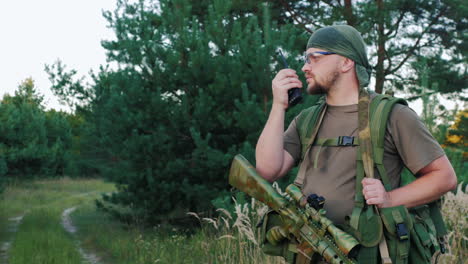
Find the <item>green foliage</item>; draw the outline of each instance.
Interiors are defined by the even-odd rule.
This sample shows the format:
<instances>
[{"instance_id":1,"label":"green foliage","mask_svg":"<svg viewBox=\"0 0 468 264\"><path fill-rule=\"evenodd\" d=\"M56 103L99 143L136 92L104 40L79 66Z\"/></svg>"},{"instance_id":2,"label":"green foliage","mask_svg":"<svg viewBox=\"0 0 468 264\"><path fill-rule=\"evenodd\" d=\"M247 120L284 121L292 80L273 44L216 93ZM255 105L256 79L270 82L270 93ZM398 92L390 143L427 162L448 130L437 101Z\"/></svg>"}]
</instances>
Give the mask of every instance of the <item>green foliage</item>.
<instances>
[{"instance_id":1,"label":"green foliage","mask_svg":"<svg viewBox=\"0 0 468 264\"><path fill-rule=\"evenodd\" d=\"M229 164L235 154L240 153L254 162L254 146L267 117L271 102L271 79L281 67L276 55L277 47L283 50L292 69L300 70L301 56L309 33L318 27L342 21L355 26L363 33L365 40L370 46L370 59L375 66L376 78L376 90L400 88L420 96L422 77L432 92L457 92L467 86L463 77L466 47L462 42L466 35L466 20L459 9L460 1L357 1L311 1L256 1L234 0L230 1L146 0L134 1L118 0L116 10L104 12L104 16L115 33L115 40L102 41L109 62L119 66L114 69L103 67L96 73L91 73L92 83L83 85L83 78L76 78L76 70L68 70L60 61L45 68L51 79L53 92L76 111L69 119L72 142L61 138L54 153L71 148L72 165L64 166L74 173L102 174L118 184L119 192L106 197L100 206L126 219L154 222L182 217L186 211L205 211L213 204L229 204L227 178ZM441 71L427 71L425 75L417 74L422 61L429 67L435 67ZM300 106L287 111L287 124L300 110ZM306 105L310 105L317 98L305 97ZM59 171L65 170L53 162L51 166Z\"/></svg>"},{"instance_id":2,"label":"green foliage","mask_svg":"<svg viewBox=\"0 0 468 264\"><path fill-rule=\"evenodd\" d=\"M429 76L431 71L427 60L423 59L417 64L415 68L420 76L421 82L419 86L422 93L421 97L423 106L421 119L435 138L442 146L455 171L459 183L463 182L465 187L468 182L468 163L466 160L468 149L467 145L464 140L467 134L468 114L468 110L457 111L457 109L449 111L436 99L438 83L429 83ZM406 168L402 174L402 184L404 185L409 183L415 179Z\"/></svg>"},{"instance_id":3,"label":"green foliage","mask_svg":"<svg viewBox=\"0 0 468 264\"><path fill-rule=\"evenodd\" d=\"M3 152L2 155L0 158L0 177L6 175L8 171L8 167L4 156L3 157Z\"/></svg>"},{"instance_id":4,"label":"green foliage","mask_svg":"<svg viewBox=\"0 0 468 264\"><path fill-rule=\"evenodd\" d=\"M281 46L286 54L301 54L306 37L291 25L278 26L270 17L267 5L256 6L259 16L240 10L237 2L223 1L213 1L206 5L205 12L199 12L199 6L189 1L141 1L134 3L119 1L116 11L103 13L111 27L115 30L116 40L102 42L107 51L108 60L120 64L117 70L103 69L93 77L95 83L88 87L80 87L80 80L72 82L74 72L65 72L65 67L58 63L47 68L54 84L54 93L70 101L77 100L89 129L81 139L83 153L95 153L86 157L100 163L96 169L118 184L119 192L108 197L101 205L114 212L112 204L127 208L116 213L122 217L154 222L169 218L185 217L185 211L203 211L211 208L211 201L221 194L227 195L228 184L226 178L232 157L239 152L254 161L254 147L270 109L271 89L271 79L281 66L277 60L276 48ZM290 66L299 69L300 57L288 56ZM87 97L83 99L76 95L84 96L86 90Z\"/></svg>"},{"instance_id":5,"label":"green foliage","mask_svg":"<svg viewBox=\"0 0 468 264\"><path fill-rule=\"evenodd\" d=\"M294 23L299 28L310 33L321 27L336 24L347 24L355 27L361 32L368 46L369 58L374 69L375 77L375 90L380 93L387 90L401 90L413 95L419 95L421 91L419 86L420 76L415 73L414 63L426 58L431 69L429 76L429 83L439 83L438 91L451 96L458 95L468 87L468 83L465 77L468 70L467 65L468 41L468 26L466 15L468 8L464 0L416 0L412 1L390 0L384 0L340 1L336 0L316 1L304 1L298 0L278 1L256 0L245 6L250 7L258 3L272 2L272 13L279 24L289 24Z\"/></svg>"},{"instance_id":6,"label":"green foliage","mask_svg":"<svg viewBox=\"0 0 468 264\"><path fill-rule=\"evenodd\" d=\"M67 150L70 148L72 139L70 131L70 126L67 120L67 114L54 111L45 111L42 105L43 97L37 93L32 79L26 79L18 88L14 96L6 95L2 98L0 108L0 178L9 175L23 176L42 175L63 175L66 169L72 161Z\"/></svg>"},{"instance_id":7,"label":"green foliage","mask_svg":"<svg viewBox=\"0 0 468 264\"><path fill-rule=\"evenodd\" d=\"M455 114L455 120L453 124L447 129L442 142L445 149L446 153L452 164L454 168L458 178L458 183L463 183L462 188L464 188L468 183L468 144L466 143L466 139L468 136L468 109L463 110L459 111Z\"/></svg>"},{"instance_id":8,"label":"green foliage","mask_svg":"<svg viewBox=\"0 0 468 264\"><path fill-rule=\"evenodd\" d=\"M15 236L15 242L12 246L10 252L9 263L15 263L22 264L34 262L39 263L53 263L76 264L82 263L80 254L76 248L74 243L67 234L65 230L59 225L60 221L60 211L56 211L48 209L41 209L32 212L25 216L19 228L18 232ZM40 229L36 228L41 225Z\"/></svg>"},{"instance_id":9,"label":"green foliage","mask_svg":"<svg viewBox=\"0 0 468 264\"><path fill-rule=\"evenodd\" d=\"M102 256L107 256L102 261L108 263L150 263L154 262L167 263L285 263L281 257L274 257L265 255L260 246L260 228L256 228L257 223L268 208L256 201L249 199L242 202L236 201L234 211L230 213L224 210L218 210L217 217L206 217L191 213L192 219L200 222L201 228L194 230L191 235L175 229L166 229L161 227L146 229L134 225L128 226L109 218L101 212L96 212L94 208L88 205L80 207L72 214L73 223L78 227L78 236L83 243L83 247L88 248ZM443 217L448 225L450 234L447 238L449 251L441 256L440 263L462 263L467 255L465 239L468 226L466 216L468 205L467 201L468 193L459 187L459 191L455 194L449 193L442 204Z\"/></svg>"},{"instance_id":10,"label":"green foliage","mask_svg":"<svg viewBox=\"0 0 468 264\"><path fill-rule=\"evenodd\" d=\"M447 147L444 150L454 169L457 176L458 182L458 183L462 184L462 187L465 188L468 184L468 162L466 158L466 152L461 151L463 150Z\"/></svg>"},{"instance_id":11,"label":"green foliage","mask_svg":"<svg viewBox=\"0 0 468 264\"><path fill-rule=\"evenodd\" d=\"M79 179L62 178L58 179L9 181L4 192L0 197L0 243L2 247L1 261L6 261L5 257L9 258L8 263L16 264L35 263L84 263L78 248L80 243L76 243L74 237L67 233L62 225L61 215L65 209L85 204L89 205L103 192L110 192L116 189L114 185L97 179Z\"/></svg>"}]
</instances>

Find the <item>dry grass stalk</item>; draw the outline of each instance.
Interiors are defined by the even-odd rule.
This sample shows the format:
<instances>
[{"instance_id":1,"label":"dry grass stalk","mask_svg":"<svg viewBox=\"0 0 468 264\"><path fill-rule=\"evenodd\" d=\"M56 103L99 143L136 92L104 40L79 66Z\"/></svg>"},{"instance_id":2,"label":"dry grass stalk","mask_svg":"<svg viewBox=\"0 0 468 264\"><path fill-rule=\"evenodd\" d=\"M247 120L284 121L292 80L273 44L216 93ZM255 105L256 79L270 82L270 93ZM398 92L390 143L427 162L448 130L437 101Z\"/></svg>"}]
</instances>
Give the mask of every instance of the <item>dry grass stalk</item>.
<instances>
[{"instance_id":1,"label":"dry grass stalk","mask_svg":"<svg viewBox=\"0 0 468 264\"><path fill-rule=\"evenodd\" d=\"M447 237L448 244L447 253L441 256L441 263L465 263L468 258L468 186L465 187L465 190L462 189L462 184L459 184L456 193L449 192L445 195L442 207L442 214L449 230L449 233Z\"/></svg>"},{"instance_id":2,"label":"dry grass stalk","mask_svg":"<svg viewBox=\"0 0 468 264\"><path fill-rule=\"evenodd\" d=\"M268 211L268 207L252 199L249 203L241 204L234 200L234 212L232 213L224 209L218 209L219 214L217 218L201 218L195 213L187 213L198 219L201 223L205 242L201 243L201 249L207 254L207 263L232 263L238 264L255 263L278 264L284 264L283 258L267 256L263 253L260 246L260 230L255 227L255 223Z\"/></svg>"}]
</instances>

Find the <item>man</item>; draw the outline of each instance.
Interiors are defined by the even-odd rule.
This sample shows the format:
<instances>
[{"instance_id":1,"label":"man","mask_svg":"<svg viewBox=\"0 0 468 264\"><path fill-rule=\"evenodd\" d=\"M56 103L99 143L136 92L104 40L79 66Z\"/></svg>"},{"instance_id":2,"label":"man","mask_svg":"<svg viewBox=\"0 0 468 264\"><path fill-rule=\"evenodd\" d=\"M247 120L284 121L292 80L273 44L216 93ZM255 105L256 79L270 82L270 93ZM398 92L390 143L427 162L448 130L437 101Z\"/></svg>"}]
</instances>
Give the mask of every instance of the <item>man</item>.
<instances>
[{"instance_id":1,"label":"man","mask_svg":"<svg viewBox=\"0 0 468 264\"><path fill-rule=\"evenodd\" d=\"M292 69L282 69L275 77L272 82L273 102L269 117L256 146L256 169L262 177L272 182L282 177L296 164L301 162L301 169L296 180L305 195L315 193L326 198L325 207L328 217L336 224L343 224L353 210L356 185L356 166L357 146L330 147L313 145L307 153L302 153L297 116L284 133L284 118L288 103L287 91L292 88L301 88L302 84L297 73ZM401 205L410 208L436 200L445 193L455 188L457 181L453 168L439 145L413 111L406 106L398 104L393 108L387 123L383 163L393 190L387 193L377 173L375 178L365 177L362 181L362 193L367 204L383 208ZM312 94L326 94L326 108L316 138L334 138L342 136L358 138L360 133L358 111L360 99L376 96L365 92L370 78L370 67L365 50L365 45L359 33L350 26L341 25L322 28L314 33L308 41L305 57L305 62L302 68L307 82L307 93ZM400 188L400 174L405 166L418 178L409 184ZM366 171L366 176L374 172Z\"/></svg>"}]
</instances>

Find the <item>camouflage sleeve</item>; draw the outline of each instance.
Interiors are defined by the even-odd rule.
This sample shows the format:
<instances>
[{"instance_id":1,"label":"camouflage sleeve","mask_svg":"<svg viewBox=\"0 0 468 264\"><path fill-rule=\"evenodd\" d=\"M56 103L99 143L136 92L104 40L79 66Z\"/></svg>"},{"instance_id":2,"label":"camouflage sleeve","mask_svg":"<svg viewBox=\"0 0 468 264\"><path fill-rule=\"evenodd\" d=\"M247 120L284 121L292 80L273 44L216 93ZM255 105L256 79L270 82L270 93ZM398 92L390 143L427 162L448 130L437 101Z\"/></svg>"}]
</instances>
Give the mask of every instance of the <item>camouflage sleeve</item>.
<instances>
[{"instance_id":1,"label":"camouflage sleeve","mask_svg":"<svg viewBox=\"0 0 468 264\"><path fill-rule=\"evenodd\" d=\"M397 104L392 111L388 125L387 130L391 135L393 147L407 168L414 174L431 163L431 162L445 154L439 143L436 140L431 134L423 122L413 110L407 106Z\"/></svg>"},{"instance_id":2,"label":"camouflage sleeve","mask_svg":"<svg viewBox=\"0 0 468 264\"><path fill-rule=\"evenodd\" d=\"M286 131L284 133L284 149L293 157L296 165L300 158L301 144L299 134L296 127L297 117L290 123L290 124Z\"/></svg>"}]
</instances>

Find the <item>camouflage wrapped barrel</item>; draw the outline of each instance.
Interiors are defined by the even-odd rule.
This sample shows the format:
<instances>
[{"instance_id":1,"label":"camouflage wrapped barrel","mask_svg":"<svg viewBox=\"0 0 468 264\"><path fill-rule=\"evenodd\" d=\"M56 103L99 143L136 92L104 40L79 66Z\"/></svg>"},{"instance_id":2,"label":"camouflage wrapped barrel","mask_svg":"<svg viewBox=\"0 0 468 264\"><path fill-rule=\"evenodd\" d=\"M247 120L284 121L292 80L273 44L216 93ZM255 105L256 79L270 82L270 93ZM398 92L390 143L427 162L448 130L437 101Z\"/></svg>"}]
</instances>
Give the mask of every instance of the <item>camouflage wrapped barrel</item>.
<instances>
[{"instance_id":1,"label":"camouflage wrapped barrel","mask_svg":"<svg viewBox=\"0 0 468 264\"><path fill-rule=\"evenodd\" d=\"M355 253L359 246L359 242L355 238L336 227L329 219L325 217L325 212L323 209L317 210L307 204L300 190L297 186L292 185L287 188L287 193L284 197L274 189L271 184L260 176L252 165L241 155L236 155L230 168L229 181L231 185L244 192L255 199L265 204L278 213L281 217L283 221L282 225L274 228L267 233L267 238L271 243L275 243L293 236L300 248L299 252L305 255L309 258L315 253L320 254L328 263L337 264L352 264L357 263L349 257Z\"/></svg>"}]
</instances>

